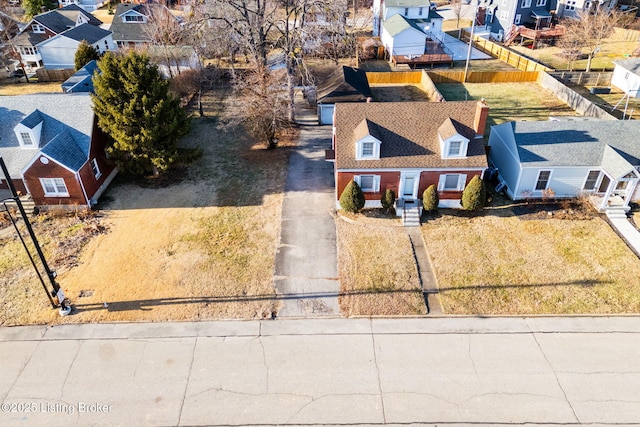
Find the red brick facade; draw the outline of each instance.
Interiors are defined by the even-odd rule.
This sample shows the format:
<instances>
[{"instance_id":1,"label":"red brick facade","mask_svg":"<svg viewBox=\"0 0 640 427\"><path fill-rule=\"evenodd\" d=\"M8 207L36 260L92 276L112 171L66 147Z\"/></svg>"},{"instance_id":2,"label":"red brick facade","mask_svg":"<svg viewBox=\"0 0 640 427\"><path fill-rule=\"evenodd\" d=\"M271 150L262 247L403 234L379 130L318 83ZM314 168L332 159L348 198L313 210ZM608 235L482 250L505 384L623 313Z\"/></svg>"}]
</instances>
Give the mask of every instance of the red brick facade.
<instances>
[{"instance_id":1,"label":"red brick facade","mask_svg":"<svg viewBox=\"0 0 640 427\"><path fill-rule=\"evenodd\" d=\"M364 192L366 200L379 200L384 192L388 189L393 190L397 197L399 193L399 188L401 173L400 171L388 172L370 172L366 170L356 172L338 172L336 182L337 196L338 200L348 182L352 180L355 175L373 175L380 176L380 192L373 193L369 192ZM427 187L433 184L437 187L441 174L466 174L466 180L465 187L474 176L482 174L482 169L476 170L454 170L432 171L425 171L421 172L418 192L419 199ZM445 200L460 199L463 191L439 191L439 198Z\"/></svg>"}]
</instances>

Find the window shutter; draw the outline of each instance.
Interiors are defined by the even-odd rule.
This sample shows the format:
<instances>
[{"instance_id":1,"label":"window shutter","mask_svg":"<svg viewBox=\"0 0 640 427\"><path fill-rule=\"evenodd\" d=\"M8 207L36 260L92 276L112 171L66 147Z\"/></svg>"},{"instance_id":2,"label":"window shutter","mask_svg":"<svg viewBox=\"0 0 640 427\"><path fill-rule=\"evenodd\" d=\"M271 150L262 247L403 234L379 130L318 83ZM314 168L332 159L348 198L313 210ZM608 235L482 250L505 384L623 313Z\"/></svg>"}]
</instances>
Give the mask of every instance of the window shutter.
<instances>
[{"instance_id":1,"label":"window shutter","mask_svg":"<svg viewBox=\"0 0 640 427\"><path fill-rule=\"evenodd\" d=\"M463 191L465 187L467 175L465 174L460 174L458 178L458 189L459 191Z\"/></svg>"},{"instance_id":2,"label":"window shutter","mask_svg":"<svg viewBox=\"0 0 640 427\"><path fill-rule=\"evenodd\" d=\"M446 175L442 174L441 176L440 174L438 185L437 187L438 191L443 191L445 183Z\"/></svg>"},{"instance_id":3,"label":"window shutter","mask_svg":"<svg viewBox=\"0 0 640 427\"><path fill-rule=\"evenodd\" d=\"M381 178L379 175L375 175L377 176L374 176L374 192L379 192L380 190L380 186Z\"/></svg>"},{"instance_id":4,"label":"window shutter","mask_svg":"<svg viewBox=\"0 0 640 427\"><path fill-rule=\"evenodd\" d=\"M354 175L353 179L358 185L359 186L361 185L360 178L360 176L358 175Z\"/></svg>"}]
</instances>

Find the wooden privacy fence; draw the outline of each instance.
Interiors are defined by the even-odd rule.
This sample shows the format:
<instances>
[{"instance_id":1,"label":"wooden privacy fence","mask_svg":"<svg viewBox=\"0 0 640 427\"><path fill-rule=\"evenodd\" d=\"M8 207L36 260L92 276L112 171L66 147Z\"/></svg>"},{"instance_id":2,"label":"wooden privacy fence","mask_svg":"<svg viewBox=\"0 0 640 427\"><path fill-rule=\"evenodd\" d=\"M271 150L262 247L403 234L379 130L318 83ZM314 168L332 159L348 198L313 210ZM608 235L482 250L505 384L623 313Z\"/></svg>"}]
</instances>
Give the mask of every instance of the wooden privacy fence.
<instances>
[{"instance_id":1,"label":"wooden privacy fence","mask_svg":"<svg viewBox=\"0 0 640 427\"><path fill-rule=\"evenodd\" d=\"M48 69L40 68L36 70L36 76L39 82L63 82L76 73L74 69Z\"/></svg>"},{"instance_id":2,"label":"wooden privacy fence","mask_svg":"<svg viewBox=\"0 0 640 427\"><path fill-rule=\"evenodd\" d=\"M466 81L469 83L506 83L529 82L537 82L539 71L477 71L469 70ZM462 83L464 80L464 71L435 70L426 72L434 83Z\"/></svg>"},{"instance_id":3,"label":"wooden privacy fence","mask_svg":"<svg viewBox=\"0 0 640 427\"><path fill-rule=\"evenodd\" d=\"M422 71L397 71L395 72L368 72L366 73L369 84L420 84L422 80Z\"/></svg>"},{"instance_id":4,"label":"wooden privacy fence","mask_svg":"<svg viewBox=\"0 0 640 427\"><path fill-rule=\"evenodd\" d=\"M614 34L613 39L616 40L623 41L640 42L640 31L628 29L619 28L615 27L614 30Z\"/></svg>"},{"instance_id":5,"label":"wooden privacy fence","mask_svg":"<svg viewBox=\"0 0 640 427\"><path fill-rule=\"evenodd\" d=\"M551 71L553 70L535 61L525 57L505 47L492 42L487 39L474 35L474 47L510 65L523 71ZM461 38L468 42L470 34L463 30L463 37Z\"/></svg>"},{"instance_id":6,"label":"wooden privacy fence","mask_svg":"<svg viewBox=\"0 0 640 427\"><path fill-rule=\"evenodd\" d=\"M611 84L612 72L568 72L564 71L562 72L555 72L549 73L551 76L565 84L574 84L584 86L608 86Z\"/></svg>"}]
</instances>

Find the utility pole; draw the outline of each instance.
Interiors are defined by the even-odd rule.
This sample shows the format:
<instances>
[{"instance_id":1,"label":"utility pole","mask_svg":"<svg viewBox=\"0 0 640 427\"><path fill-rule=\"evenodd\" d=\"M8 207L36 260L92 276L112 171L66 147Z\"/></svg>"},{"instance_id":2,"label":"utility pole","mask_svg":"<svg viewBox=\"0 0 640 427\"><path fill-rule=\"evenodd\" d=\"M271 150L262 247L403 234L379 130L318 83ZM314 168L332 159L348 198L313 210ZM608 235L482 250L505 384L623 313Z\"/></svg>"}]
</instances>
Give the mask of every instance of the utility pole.
<instances>
[{"instance_id":1,"label":"utility pole","mask_svg":"<svg viewBox=\"0 0 640 427\"><path fill-rule=\"evenodd\" d=\"M473 38L474 34L475 25L477 18L477 16L479 1L477 1L475 7L474 13L471 30L468 50L465 68L464 75L463 83L466 83L468 75L468 71L470 59L472 51Z\"/></svg>"},{"instance_id":2,"label":"utility pole","mask_svg":"<svg viewBox=\"0 0 640 427\"><path fill-rule=\"evenodd\" d=\"M59 313L62 317L71 313L71 306L69 302L66 298L62 289L55 280L57 273L50 269L26 214L3 159L0 155L0 167L5 178L12 196L9 198L14 200L25 223L27 230L48 278L53 290L49 292L45 283L27 246L19 232L16 224L10 214L11 220L15 228L37 274L45 290L53 308L59 308ZM57 298L57 304L56 302L53 297ZM5 199L3 202L10 199Z\"/></svg>"}]
</instances>

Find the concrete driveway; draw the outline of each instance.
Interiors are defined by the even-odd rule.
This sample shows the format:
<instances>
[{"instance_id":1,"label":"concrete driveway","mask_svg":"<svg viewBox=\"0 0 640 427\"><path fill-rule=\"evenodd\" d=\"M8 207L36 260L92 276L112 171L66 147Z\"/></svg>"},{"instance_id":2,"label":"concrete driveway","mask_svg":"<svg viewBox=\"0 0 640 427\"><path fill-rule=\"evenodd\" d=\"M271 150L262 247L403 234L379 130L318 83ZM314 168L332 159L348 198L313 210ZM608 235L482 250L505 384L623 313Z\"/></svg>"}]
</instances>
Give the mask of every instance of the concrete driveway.
<instances>
[{"instance_id":1,"label":"concrete driveway","mask_svg":"<svg viewBox=\"0 0 640 427\"><path fill-rule=\"evenodd\" d=\"M298 123L302 125L297 150L290 156L283 206L280 243L276 258L275 279L276 291L282 303L278 312L278 317L339 316L338 295L340 285L337 279L336 229L332 212L334 208L334 185L333 164L324 160L324 151L331 148L331 126L318 126L315 110L300 108L298 112ZM300 98L298 105L307 103Z\"/></svg>"}]
</instances>

